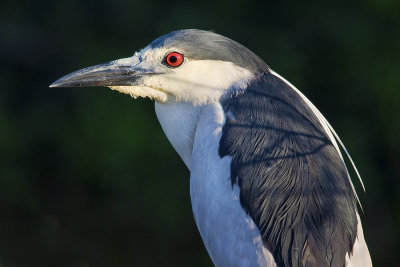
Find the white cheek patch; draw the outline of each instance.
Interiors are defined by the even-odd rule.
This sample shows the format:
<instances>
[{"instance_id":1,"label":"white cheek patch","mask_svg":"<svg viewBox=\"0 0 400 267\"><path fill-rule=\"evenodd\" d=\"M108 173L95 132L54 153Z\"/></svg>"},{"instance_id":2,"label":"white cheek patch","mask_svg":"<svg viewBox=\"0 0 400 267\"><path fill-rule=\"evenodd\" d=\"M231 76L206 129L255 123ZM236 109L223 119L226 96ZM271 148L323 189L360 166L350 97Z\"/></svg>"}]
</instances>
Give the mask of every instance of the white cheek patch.
<instances>
[{"instance_id":1,"label":"white cheek patch","mask_svg":"<svg viewBox=\"0 0 400 267\"><path fill-rule=\"evenodd\" d=\"M225 91L234 86L238 89L246 87L247 83L253 76L249 70L236 66L232 62L209 60L196 60L190 61L187 58L183 65L164 74L150 76L142 80L145 86L164 91L174 96L176 102L187 101L191 102L195 105L200 105L212 102L218 101Z\"/></svg>"},{"instance_id":2,"label":"white cheek patch","mask_svg":"<svg viewBox=\"0 0 400 267\"><path fill-rule=\"evenodd\" d=\"M246 87L249 80L254 76L249 70L236 66L233 62L213 60L191 60L187 57L181 66L174 68L169 68L161 63L167 53L175 49L158 48L154 49L149 46L139 52L135 53L132 57L118 60L118 64L132 66L152 72L159 73L143 77L138 85L132 86L113 86L109 88L131 95L133 97L148 97L158 102L163 103L171 101L182 102L190 102L196 106L218 101L223 94L229 89L239 90ZM179 49L174 50L179 51Z\"/></svg>"}]
</instances>

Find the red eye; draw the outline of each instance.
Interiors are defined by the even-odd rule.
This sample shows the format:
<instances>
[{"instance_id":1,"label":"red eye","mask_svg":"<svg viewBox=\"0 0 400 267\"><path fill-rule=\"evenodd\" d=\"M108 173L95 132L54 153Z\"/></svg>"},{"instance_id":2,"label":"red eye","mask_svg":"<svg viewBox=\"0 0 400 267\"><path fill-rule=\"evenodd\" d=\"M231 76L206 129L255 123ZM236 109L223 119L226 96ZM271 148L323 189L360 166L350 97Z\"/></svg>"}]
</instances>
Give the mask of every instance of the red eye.
<instances>
[{"instance_id":1,"label":"red eye","mask_svg":"<svg viewBox=\"0 0 400 267\"><path fill-rule=\"evenodd\" d=\"M166 58L166 62L169 66L173 67L177 67L181 65L183 61L183 55L179 53L175 52L172 52L168 54Z\"/></svg>"}]
</instances>

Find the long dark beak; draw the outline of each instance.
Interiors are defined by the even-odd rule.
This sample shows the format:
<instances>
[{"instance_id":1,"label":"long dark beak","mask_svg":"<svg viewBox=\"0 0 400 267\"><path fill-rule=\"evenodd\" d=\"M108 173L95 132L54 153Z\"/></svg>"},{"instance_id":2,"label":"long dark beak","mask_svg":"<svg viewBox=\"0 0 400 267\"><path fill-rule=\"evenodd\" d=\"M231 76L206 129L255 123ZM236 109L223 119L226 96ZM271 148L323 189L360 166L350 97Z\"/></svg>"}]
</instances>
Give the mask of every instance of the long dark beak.
<instances>
[{"instance_id":1,"label":"long dark beak","mask_svg":"<svg viewBox=\"0 0 400 267\"><path fill-rule=\"evenodd\" d=\"M50 87L98 87L121 86L127 86L136 85L138 80L145 75L152 74L147 72L142 69L135 68L126 64L120 64L121 60L117 60L106 63L93 66L76 71L65 76L59 79L50 85Z\"/></svg>"}]
</instances>

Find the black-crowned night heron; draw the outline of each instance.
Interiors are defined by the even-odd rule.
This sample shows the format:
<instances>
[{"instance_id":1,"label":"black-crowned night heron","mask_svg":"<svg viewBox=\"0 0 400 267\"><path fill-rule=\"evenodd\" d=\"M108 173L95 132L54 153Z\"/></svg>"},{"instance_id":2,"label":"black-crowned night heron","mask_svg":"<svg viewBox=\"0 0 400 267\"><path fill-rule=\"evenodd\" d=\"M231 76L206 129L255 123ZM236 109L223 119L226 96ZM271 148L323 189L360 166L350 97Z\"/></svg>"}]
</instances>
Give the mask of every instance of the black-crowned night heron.
<instances>
[{"instance_id":1,"label":"black-crowned night heron","mask_svg":"<svg viewBox=\"0 0 400 267\"><path fill-rule=\"evenodd\" d=\"M148 97L155 100L156 114L168 139L190 170L190 192L194 217L208 253L216 266L371 266L370 256L364 238L360 219L357 212L357 196L336 140L348 154L334 130L324 117L302 93L275 72L257 56L239 43L215 33L201 30L180 30L160 37L131 57L117 60L76 71L56 81L50 87L73 87L106 86L135 97Z\"/></svg>"}]
</instances>

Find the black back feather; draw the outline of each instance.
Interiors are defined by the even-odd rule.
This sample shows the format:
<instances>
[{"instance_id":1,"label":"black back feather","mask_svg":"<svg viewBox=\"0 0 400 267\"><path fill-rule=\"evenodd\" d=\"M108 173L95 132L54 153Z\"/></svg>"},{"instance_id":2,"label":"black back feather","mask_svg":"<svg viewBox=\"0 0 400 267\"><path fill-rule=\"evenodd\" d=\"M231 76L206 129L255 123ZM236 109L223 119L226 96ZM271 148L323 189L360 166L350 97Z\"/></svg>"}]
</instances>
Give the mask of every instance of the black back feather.
<instances>
[{"instance_id":1,"label":"black back feather","mask_svg":"<svg viewBox=\"0 0 400 267\"><path fill-rule=\"evenodd\" d=\"M231 171L232 184L237 183L241 190L240 198L242 206L255 222L267 247L273 255L278 266L345 266L345 253L351 253L356 236L357 225L356 210L356 198L351 187L344 164L317 117L297 92L279 78L269 73L263 73L253 80L247 89L238 95L227 96L221 101L226 115L226 119L220 143L219 152L221 157L228 155L232 156Z\"/></svg>"}]
</instances>

